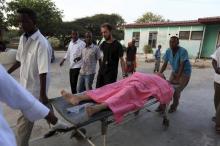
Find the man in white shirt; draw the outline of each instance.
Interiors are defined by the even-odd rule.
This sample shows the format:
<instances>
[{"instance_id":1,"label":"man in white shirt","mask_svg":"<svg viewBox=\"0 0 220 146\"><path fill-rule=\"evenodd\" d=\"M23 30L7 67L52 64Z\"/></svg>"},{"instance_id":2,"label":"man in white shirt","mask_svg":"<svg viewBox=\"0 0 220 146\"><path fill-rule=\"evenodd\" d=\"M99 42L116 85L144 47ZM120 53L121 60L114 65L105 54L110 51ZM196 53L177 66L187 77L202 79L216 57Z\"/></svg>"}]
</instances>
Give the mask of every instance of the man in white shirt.
<instances>
[{"instance_id":1,"label":"man in white shirt","mask_svg":"<svg viewBox=\"0 0 220 146\"><path fill-rule=\"evenodd\" d=\"M78 78L81 66L82 66L82 58L81 60L82 49L84 49L86 45L84 41L80 40L79 37L78 32L74 31L72 31L72 39L69 44L68 49L65 56L63 60L61 61L60 66L62 66L66 59L68 59L70 63L70 69L69 73L70 79L70 83L72 92L74 95L77 91L76 90Z\"/></svg>"},{"instance_id":2,"label":"man in white shirt","mask_svg":"<svg viewBox=\"0 0 220 146\"><path fill-rule=\"evenodd\" d=\"M67 127L54 116L53 112L50 112L48 108L41 103L19 84L9 75L7 73L1 65L0 66L0 101L6 103L6 104L14 109L19 109L24 115L28 120L33 122L37 120L45 118L48 122L52 123L55 126L52 128L57 129L63 128ZM14 135L12 131L3 116L0 108L0 146L16 146L16 143Z\"/></svg>"},{"instance_id":3,"label":"man in white shirt","mask_svg":"<svg viewBox=\"0 0 220 146\"><path fill-rule=\"evenodd\" d=\"M215 54L211 55L212 60L212 64L215 72L214 79L214 87L215 91L214 98L214 103L216 112L216 116L214 117L213 118L213 119L216 123L215 129L216 127L216 132L220 133L220 47L213 53Z\"/></svg>"},{"instance_id":4,"label":"man in white shirt","mask_svg":"<svg viewBox=\"0 0 220 146\"><path fill-rule=\"evenodd\" d=\"M12 73L15 70L20 67L20 84L24 87L29 91L45 105L48 105L48 101L47 92L49 81L49 76L51 52L50 48L47 41L45 37L41 34L36 25L37 16L35 12L28 8L22 8L17 11L19 15L18 16L18 20L21 27L24 33L20 38L20 40L16 57L17 62L8 70L8 73ZM17 122L17 138L18 146L28 146L28 143L34 123L30 121L21 114Z\"/></svg>"}]
</instances>

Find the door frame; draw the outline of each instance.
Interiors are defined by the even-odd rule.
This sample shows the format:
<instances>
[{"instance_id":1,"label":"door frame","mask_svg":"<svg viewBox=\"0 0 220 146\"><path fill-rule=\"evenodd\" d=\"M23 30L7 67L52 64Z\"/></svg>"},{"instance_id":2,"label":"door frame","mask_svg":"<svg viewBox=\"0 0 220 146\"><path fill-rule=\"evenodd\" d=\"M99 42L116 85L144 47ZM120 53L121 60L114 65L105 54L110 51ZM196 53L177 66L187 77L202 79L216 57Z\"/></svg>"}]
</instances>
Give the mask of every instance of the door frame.
<instances>
[{"instance_id":1,"label":"door frame","mask_svg":"<svg viewBox=\"0 0 220 146\"><path fill-rule=\"evenodd\" d=\"M219 29L217 36L216 45L216 50L219 46L220 48L220 31Z\"/></svg>"}]
</instances>

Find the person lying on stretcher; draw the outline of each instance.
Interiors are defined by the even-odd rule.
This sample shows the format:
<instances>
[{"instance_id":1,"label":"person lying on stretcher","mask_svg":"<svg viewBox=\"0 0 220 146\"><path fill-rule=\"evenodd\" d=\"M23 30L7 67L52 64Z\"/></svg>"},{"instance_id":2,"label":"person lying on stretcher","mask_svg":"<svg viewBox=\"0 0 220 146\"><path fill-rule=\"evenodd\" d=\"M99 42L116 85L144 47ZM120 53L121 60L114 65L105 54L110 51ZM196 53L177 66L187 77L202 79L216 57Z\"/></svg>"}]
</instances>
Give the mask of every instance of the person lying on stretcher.
<instances>
[{"instance_id":1,"label":"person lying on stretcher","mask_svg":"<svg viewBox=\"0 0 220 146\"><path fill-rule=\"evenodd\" d=\"M86 111L89 117L96 113L108 108L112 111L116 122L121 122L123 118L123 115L131 111L137 110L143 107L150 97L154 97L163 105L168 104L172 99L174 91L172 85L168 82L164 78L163 74L147 74L136 72L131 76L126 78L119 81L93 90L87 91L81 95L74 95L63 90L61 92L62 96L69 102L74 105L78 105L80 101L92 100L96 102L97 104L86 107Z\"/></svg>"}]
</instances>

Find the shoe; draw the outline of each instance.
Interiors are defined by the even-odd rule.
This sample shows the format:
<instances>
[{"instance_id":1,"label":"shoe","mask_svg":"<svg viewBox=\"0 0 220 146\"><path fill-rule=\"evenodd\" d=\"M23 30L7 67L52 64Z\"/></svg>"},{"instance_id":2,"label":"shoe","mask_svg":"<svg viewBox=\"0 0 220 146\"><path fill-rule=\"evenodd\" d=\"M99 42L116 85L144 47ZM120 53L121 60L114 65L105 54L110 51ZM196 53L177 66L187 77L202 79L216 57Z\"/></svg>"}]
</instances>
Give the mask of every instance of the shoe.
<instances>
[{"instance_id":1,"label":"shoe","mask_svg":"<svg viewBox=\"0 0 220 146\"><path fill-rule=\"evenodd\" d=\"M176 112L177 108L177 106L171 105L171 106L168 112L171 113L172 113Z\"/></svg>"},{"instance_id":2,"label":"shoe","mask_svg":"<svg viewBox=\"0 0 220 146\"><path fill-rule=\"evenodd\" d=\"M64 130L68 128L69 126L65 123L59 120L58 120L56 124L52 126L52 130L56 131L59 130Z\"/></svg>"}]
</instances>

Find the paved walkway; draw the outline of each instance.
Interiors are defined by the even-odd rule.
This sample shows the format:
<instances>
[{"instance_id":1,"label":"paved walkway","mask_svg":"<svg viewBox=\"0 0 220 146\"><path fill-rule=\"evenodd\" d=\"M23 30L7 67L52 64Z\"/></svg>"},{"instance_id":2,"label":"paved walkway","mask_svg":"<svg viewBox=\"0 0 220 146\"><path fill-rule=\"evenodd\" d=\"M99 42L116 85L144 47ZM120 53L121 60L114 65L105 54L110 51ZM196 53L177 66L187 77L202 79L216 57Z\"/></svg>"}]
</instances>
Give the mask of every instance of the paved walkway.
<instances>
[{"instance_id":1,"label":"paved walkway","mask_svg":"<svg viewBox=\"0 0 220 146\"><path fill-rule=\"evenodd\" d=\"M161 119L158 114L145 112L140 114L137 118L130 119L130 120L119 125L110 126L107 138L107 145L110 146L220 146L220 136L216 135L214 131L214 125L210 118L214 115L213 102L213 72L211 68L206 68L202 69L193 69L192 79L182 95L180 106L177 112L169 116L170 120L170 127L167 131L163 131L161 124ZM78 142L74 139L70 139L70 133L65 134L60 136L56 136L48 139L37 139L49 130L48 125L44 120L36 122L31 139L30 146L85 146L88 144L84 142ZM63 53L56 53L57 59L56 63L52 64L52 73L51 84L49 92L49 97L52 98L60 95L59 92L62 88L69 90L68 71L68 64L61 68L59 66L59 61L63 55ZM101 146L102 141L99 132L100 125L98 123L87 126L89 136L95 136L94 141ZM4 105L3 107L5 115L13 129L19 112L12 110ZM146 63L141 60L138 64L138 71L149 73L152 73L153 67L153 63ZM12 75L16 78L18 78L18 70ZM119 78L121 78L121 73L119 73ZM169 71L165 74L168 75ZM152 109L156 108L155 105Z\"/></svg>"}]
</instances>

